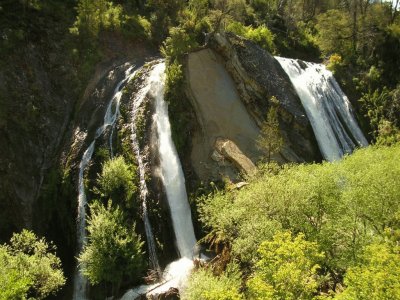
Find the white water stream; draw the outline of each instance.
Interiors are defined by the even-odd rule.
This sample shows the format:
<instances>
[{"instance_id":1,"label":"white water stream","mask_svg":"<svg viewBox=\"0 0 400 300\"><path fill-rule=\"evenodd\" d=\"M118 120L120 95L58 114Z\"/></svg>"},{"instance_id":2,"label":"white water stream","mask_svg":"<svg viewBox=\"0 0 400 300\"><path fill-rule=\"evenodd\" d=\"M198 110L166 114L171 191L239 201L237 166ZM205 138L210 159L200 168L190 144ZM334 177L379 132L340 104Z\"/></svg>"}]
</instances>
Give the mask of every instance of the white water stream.
<instances>
[{"instance_id":1,"label":"white water stream","mask_svg":"<svg viewBox=\"0 0 400 300\"><path fill-rule=\"evenodd\" d=\"M79 167L78 194L77 234L77 247L78 245L77 254L78 256L86 242L86 210L87 202L84 183L84 172L90 161L94 151L96 139L102 135L110 125L111 129L109 143L111 157L113 156L112 143L112 139L114 127L119 114L120 98L121 100L123 85L133 78L136 72L132 72L134 67L133 65L125 71L125 77L118 83L113 95L108 104L103 123L96 131L95 137L83 154ZM75 272L74 277L74 281L73 300L82 300L87 299L86 294L87 281L81 272L80 267L78 267Z\"/></svg>"},{"instance_id":2,"label":"white water stream","mask_svg":"<svg viewBox=\"0 0 400 300\"><path fill-rule=\"evenodd\" d=\"M160 273L161 271L157 257L154 237L149 219L147 205L148 188L145 179L145 167L142 156L140 152L139 141L138 142L136 123L137 117L137 113L151 87L151 81L154 80L151 73L149 77L146 81L143 88L139 90L139 91L136 95L133 103L131 128L132 136L131 134L132 147L135 153L137 158L139 171L140 181L140 195L142 202L143 222L144 220L146 238L148 247L150 261L152 269ZM155 74L157 79L158 74Z\"/></svg>"},{"instance_id":3,"label":"white water stream","mask_svg":"<svg viewBox=\"0 0 400 300\"><path fill-rule=\"evenodd\" d=\"M170 287L183 288L193 267L193 253L196 242L191 216L191 212L187 197L183 172L175 146L172 140L167 104L164 100L164 79L165 64L161 63L156 65L150 73L145 94L149 92L155 101L155 110L154 121L157 127L158 139L158 147L162 180L165 188L170 209L177 248L181 258L169 264L164 271L161 282L153 285L144 285L126 292L120 300L128 300L135 299L140 295L158 295L169 290Z\"/></svg>"},{"instance_id":4,"label":"white water stream","mask_svg":"<svg viewBox=\"0 0 400 300\"><path fill-rule=\"evenodd\" d=\"M329 161L333 161L339 159L345 154L350 153L357 147L367 146L368 144L356 121L349 101L347 97L341 89L330 71L326 69L324 65L306 62L300 62L297 60L278 57L275 57L288 75L300 98L314 132L321 152L324 158Z\"/></svg>"}]
</instances>

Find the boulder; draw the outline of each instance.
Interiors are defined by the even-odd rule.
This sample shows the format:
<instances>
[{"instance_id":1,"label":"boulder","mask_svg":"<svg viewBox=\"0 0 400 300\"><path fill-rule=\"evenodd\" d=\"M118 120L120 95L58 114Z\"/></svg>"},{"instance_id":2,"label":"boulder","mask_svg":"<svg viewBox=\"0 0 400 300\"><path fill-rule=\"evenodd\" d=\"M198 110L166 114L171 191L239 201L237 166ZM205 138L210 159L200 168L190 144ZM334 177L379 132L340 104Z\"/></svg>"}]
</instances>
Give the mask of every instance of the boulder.
<instances>
[{"instance_id":1,"label":"boulder","mask_svg":"<svg viewBox=\"0 0 400 300\"><path fill-rule=\"evenodd\" d=\"M231 140L222 138L218 138L215 143L215 147L218 152L233 163L240 171L247 175L254 175L257 171L257 169L253 162L245 155L243 153L235 143Z\"/></svg>"}]
</instances>

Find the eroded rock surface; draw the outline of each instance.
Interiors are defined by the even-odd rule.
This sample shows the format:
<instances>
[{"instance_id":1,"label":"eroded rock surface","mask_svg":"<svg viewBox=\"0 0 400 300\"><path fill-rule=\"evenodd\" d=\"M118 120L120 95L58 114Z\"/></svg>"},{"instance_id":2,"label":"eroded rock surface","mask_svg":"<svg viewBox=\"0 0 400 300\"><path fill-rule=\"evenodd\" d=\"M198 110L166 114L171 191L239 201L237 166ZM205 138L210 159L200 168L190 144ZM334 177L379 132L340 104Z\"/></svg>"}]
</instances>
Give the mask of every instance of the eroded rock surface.
<instances>
[{"instance_id":1,"label":"eroded rock surface","mask_svg":"<svg viewBox=\"0 0 400 300\"><path fill-rule=\"evenodd\" d=\"M230 164L218 164L212 157L215 141L220 137L224 137L234 142L241 150L246 157L255 162L259 158L262 153L256 148L255 141L259 134L259 129L253 118L248 113L236 89L235 83L224 67L221 58L213 51L209 49L205 49L190 54L188 58L186 75L188 84L187 89L196 112L197 117L200 127L195 133L192 141L193 145L191 158L193 167L198 176L202 179L213 178L219 178L222 176L235 177L236 168Z\"/></svg>"},{"instance_id":2,"label":"eroded rock surface","mask_svg":"<svg viewBox=\"0 0 400 300\"><path fill-rule=\"evenodd\" d=\"M278 99L280 106L278 111L280 128L285 142L284 147L281 152L286 161L294 161L298 162L311 161L318 161L322 159L315 138L314 134L301 102L294 89L287 75L272 55L252 42L232 34L222 35L217 34L210 40L210 47L223 57L224 65L227 70L234 80L242 100L245 104L248 111L253 117L256 122L260 126L265 117L270 105L269 101L273 95Z\"/></svg>"}]
</instances>

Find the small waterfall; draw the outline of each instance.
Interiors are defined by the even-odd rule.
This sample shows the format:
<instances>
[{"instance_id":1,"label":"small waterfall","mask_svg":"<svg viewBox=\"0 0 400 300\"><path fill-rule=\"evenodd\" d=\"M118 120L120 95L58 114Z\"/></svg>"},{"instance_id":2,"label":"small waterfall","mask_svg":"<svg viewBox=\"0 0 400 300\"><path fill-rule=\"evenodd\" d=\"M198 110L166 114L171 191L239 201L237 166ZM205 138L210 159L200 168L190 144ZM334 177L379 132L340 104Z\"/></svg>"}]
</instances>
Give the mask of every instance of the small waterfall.
<instances>
[{"instance_id":1,"label":"small waterfall","mask_svg":"<svg viewBox=\"0 0 400 300\"><path fill-rule=\"evenodd\" d=\"M182 169L175 146L172 140L167 105L164 99L164 79L165 63L160 63L155 66L151 72L145 87L141 92L143 99L149 91L155 100L156 112L155 110L154 120L156 124L159 142L158 147L160 158L160 164L162 176L162 180L165 188L170 209L177 247L181 258L169 264L164 271L161 282L153 285L143 285L127 291L120 300L126 300L137 299L138 296L144 295L157 297L157 295L167 292L171 287L180 288L184 287L187 279L193 267L193 252L196 242L191 216L191 212L187 197L184 178Z\"/></svg>"},{"instance_id":2,"label":"small waterfall","mask_svg":"<svg viewBox=\"0 0 400 300\"><path fill-rule=\"evenodd\" d=\"M341 158L344 154L351 153L357 147L369 145L356 121L349 101L347 97L341 89L330 71L327 70L324 65L283 58L279 57L275 57L288 75L300 98L314 132L321 152L324 158L329 161L333 161Z\"/></svg>"},{"instance_id":3,"label":"small waterfall","mask_svg":"<svg viewBox=\"0 0 400 300\"><path fill-rule=\"evenodd\" d=\"M191 217L191 212L187 197L183 172L175 146L172 140L167 104L164 100L164 76L165 64L160 64L153 70L159 74L160 81L154 82L151 92L155 100L156 108L154 118L157 128L159 143L158 147L160 158L160 165L162 173L162 180L164 184L171 213L172 221L178 250L181 257L185 257L191 259L193 258L193 250L196 244L196 239L194 233L193 225Z\"/></svg>"},{"instance_id":4,"label":"small waterfall","mask_svg":"<svg viewBox=\"0 0 400 300\"><path fill-rule=\"evenodd\" d=\"M112 137L115 124L119 114L120 98L121 100L123 85L127 83L132 78L133 78L136 72L132 72L134 67L133 65L126 70L124 79L119 82L109 103L105 114L103 124L97 130L94 138L90 145L85 151L83 155L79 166L78 201L77 229L78 247L77 256L81 251L86 241L86 210L87 202L84 183L84 177L83 179L84 172L90 161L94 151L96 139L102 135L106 129L110 126L112 127L110 135L109 145L110 149L111 157L113 156L112 145ZM81 273L79 268L77 268L74 275L74 283L73 300L82 300L86 299L86 294L87 280Z\"/></svg>"},{"instance_id":5,"label":"small waterfall","mask_svg":"<svg viewBox=\"0 0 400 300\"><path fill-rule=\"evenodd\" d=\"M154 237L148 215L147 204L148 188L145 179L145 168L140 150L137 134L137 129L135 125L137 117L136 113L143 102L150 88L150 84L146 80L145 86L137 93L133 103L131 128L132 136L131 134L132 147L137 157L140 179L140 195L142 202L143 219L144 221L146 238L148 247L150 261L152 269L160 273L161 271L158 261L155 244ZM151 74L149 78L152 78Z\"/></svg>"},{"instance_id":6,"label":"small waterfall","mask_svg":"<svg viewBox=\"0 0 400 300\"><path fill-rule=\"evenodd\" d=\"M87 202L85 191L84 180L84 172L91 159L92 155L94 151L95 141L93 141L84 153L81 161L79 167L79 172L78 189L79 193L78 198L78 206L77 227L78 249L79 249L78 254L86 241L86 233L85 229L86 225L86 214L85 210ZM73 299L86 299L85 292L86 292L87 280L82 274L79 269L77 269L74 276L74 292Z\"/></svg>"}]
</instances>

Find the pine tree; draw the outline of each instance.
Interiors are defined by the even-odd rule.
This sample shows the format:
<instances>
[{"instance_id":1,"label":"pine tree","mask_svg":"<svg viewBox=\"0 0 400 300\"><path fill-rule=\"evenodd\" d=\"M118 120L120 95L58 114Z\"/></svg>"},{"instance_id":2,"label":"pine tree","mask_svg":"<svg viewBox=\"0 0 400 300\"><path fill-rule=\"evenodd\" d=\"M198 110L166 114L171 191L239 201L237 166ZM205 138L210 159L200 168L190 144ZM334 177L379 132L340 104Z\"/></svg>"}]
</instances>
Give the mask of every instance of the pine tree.
<instances>
[{"instance_id":1,"label":"pine tree","mask_svg":"<svg viewBox=\"0 0 400 300\"><path fill-rule=\"evenodd\" d=\"M277 105L279 102L276 97L272 96L270 101L271 105L268 111L266 120L262 123L261 132L256 142L259 149L266 150L267 154L267 162L269 163L272 155L278 153L282 149L283 143L283 139L280 132L278 118Z\"/></svg>"}]
</instances>

